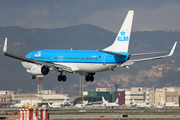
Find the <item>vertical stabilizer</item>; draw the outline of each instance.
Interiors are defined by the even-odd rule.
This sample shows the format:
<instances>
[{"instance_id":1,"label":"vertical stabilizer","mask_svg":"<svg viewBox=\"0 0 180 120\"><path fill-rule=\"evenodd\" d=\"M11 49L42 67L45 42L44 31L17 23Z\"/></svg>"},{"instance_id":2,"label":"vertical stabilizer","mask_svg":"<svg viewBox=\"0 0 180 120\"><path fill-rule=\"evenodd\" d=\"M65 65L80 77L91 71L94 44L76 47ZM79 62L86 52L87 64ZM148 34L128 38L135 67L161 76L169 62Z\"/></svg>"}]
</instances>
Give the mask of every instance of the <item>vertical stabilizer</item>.
<instances>
[{"instance_id":1,"label":"vertical stabilizer","mask_svg":"<svg viewBox=\"0 0 180 120\"><path fill-rule=\"evenodd\" d=\"M103 98L102 96L102 101L105 102L104 96Z\"/></svg>"},{"instance_id":2,"label":"vertical stabilizer","mask_svg":"<svg viewBox=\"0 0 180 120\"><path fill-rule=\"evenodd\" d=\"M132 10L130 10L127 15L118 34L113 44L110 46L104 49L104 51L108 51L119 52L128 52L129 43L130 39L131 29L133 19L134 11Z\"/></svg>"},{"instance_id":3,"label":"vertical stabilizer","mask_svg":"<svg viewBox=\"0 0 180 120\"><path fill-rule=\"evenodd\" d=\"M165 102L162 97L161 99L160 97L161 104L164 104Z\"/></svg>"},{"instance_id":4,"label":"vertical stabilizer","mask_svg":"<svg viewBox=\"0 0 180 120\"><path fill-rule=\"evenodd\" d=\"M116 103L118 103L119 98L117 98L115 102Z\"/></svg>"}]
</instances>

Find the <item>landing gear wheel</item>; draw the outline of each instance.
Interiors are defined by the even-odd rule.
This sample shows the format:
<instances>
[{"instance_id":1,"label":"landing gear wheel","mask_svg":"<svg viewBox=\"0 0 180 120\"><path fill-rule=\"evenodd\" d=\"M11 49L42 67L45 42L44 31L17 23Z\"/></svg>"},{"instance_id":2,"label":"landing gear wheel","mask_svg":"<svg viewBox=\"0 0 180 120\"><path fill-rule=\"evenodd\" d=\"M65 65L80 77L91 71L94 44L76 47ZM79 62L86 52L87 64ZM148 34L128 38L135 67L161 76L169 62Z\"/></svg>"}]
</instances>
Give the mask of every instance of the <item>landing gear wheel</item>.
<instances>
[{"instance_id":1,"label":"landing gear wheel","mask_svg":"<svg viewBox=\"0 0 180 120\"><path fill-rule=\"evenodd\" d=\"M37 77L35 75L31 75L31 79L35 79Z\"/></svg>"},{"instance_id":2,"label":"landing gear wheel","mask_svg":"<svg viewBox=\"0 0 180 120\"><path fill-rule=\"evenodd\" d=\"M61 79L61 75L58 76L58 80L60 83Z\"/></svg>"},{"instance_id":3,"label":"landing gear wheel","mask_svg":"<svg viewBox=\"0 0 180 120\"><path fill-rule=\"evenodd\" d=\"M94 76L90 76L89 79L92 83L94 80Z\"/></svg>"},{"instance_id":4,"label":"landing gear wheel","mask_svg":"<svg viewBox=\"0 0 180 120\"><path fill-rule=\"evenodd\" d=\"M65 82L67 79L68 78L64 75L59 75L58 78L59 83L61 81Z\"/></svg>"},{"instance_id":5,"label":"landing gear wheel","mask_svg":"<svg viewBox=\"0 0 180 120\"><path fill-rule=\"evenodd\" d=\"M85 78L86 82L89 82L89 76L86 76Z\"/></svg>"},{"instance_id":6,"label":"landing gear wheel","mask_svg":"<svg viewBox=\"0 0 180 120\"><path fill-rule=\"evenodd\" d=\"M90 82L88 81L93 82L94 80L94 76L92 75L87 75L85 78L86 82Z\"/></svg>"},{"instance_id":7,"label":"landing gear wheel","mask_svg":"<svg viewBox=\"0 0 180 120\"><path fill-rule=\"evenodd\" d=\"M65 82L67 78L64 74L62 77L63 82Z\"/></svg>"}]
</instances>

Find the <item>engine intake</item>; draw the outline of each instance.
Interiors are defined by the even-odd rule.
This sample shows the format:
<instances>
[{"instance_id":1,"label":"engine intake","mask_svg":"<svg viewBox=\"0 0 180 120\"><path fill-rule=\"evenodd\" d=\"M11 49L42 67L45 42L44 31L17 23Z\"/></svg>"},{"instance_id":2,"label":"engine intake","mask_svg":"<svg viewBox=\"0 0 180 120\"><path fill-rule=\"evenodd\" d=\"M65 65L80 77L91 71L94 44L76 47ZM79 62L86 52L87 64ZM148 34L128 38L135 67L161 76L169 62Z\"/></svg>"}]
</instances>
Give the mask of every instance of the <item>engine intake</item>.
<instances>
[{"instance_id":1,"label":"engine intake","mask_svg":"<svg viewBox=\"0 0 180 120\"><path fill-rule=\"evenodd\" d=\"M41 68L41 71L43 75L47 75L49 72L49 68L48 68L44 66Z\"/></svg>"}]
</instances>

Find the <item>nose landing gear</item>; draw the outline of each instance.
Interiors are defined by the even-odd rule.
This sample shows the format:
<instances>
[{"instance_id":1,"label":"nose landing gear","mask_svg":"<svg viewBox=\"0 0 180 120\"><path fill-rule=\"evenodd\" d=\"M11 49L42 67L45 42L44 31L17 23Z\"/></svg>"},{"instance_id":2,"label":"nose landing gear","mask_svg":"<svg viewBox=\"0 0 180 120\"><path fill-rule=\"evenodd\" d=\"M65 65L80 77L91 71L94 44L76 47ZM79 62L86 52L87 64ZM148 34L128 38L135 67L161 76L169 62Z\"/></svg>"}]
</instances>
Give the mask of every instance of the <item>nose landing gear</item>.
<instances>
[{"instance_id":1,"label":"nose landing gear","mask_svg":"<svg viewBox=\"0 0 180 120\"><path fill-rule=\"evenodd\" d=\"M31 79L35 79L37 77L35 75L31 75Z\"/></svg>"}]
</instances>

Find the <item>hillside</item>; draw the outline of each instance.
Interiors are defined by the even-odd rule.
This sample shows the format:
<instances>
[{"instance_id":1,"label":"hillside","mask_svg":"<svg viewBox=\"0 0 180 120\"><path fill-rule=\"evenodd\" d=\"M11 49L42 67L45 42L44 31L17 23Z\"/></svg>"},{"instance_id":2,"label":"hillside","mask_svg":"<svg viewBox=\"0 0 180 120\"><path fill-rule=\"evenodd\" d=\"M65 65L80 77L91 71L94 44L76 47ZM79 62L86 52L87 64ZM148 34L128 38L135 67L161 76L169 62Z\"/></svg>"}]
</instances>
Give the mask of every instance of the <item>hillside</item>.
<instances>
[{"instance_id":1,"label":"hillside","mask_svg":"<svg viewBox=\"0 0 180 120\"><path fill-rule=\"evenodd\" d=\"M4 38L8 36L8 51L14 54L24 56L29 52L34 50L45 49L86 49L90 50L97 49L102 49L112 44L116 36L116 33L88 24L81 24L83 25L72 26L63 28L51 29L27 29L16 27L0 27L0 47L1 51L4 42ZM97 73L95 76L95 82L91 83L85 83L85 90L95 90L95 87L113 87L115 83L119 84L121 88L122 87L140 86L149 87L175 86L179 86L178 76L180 69L180 65L179 61L180 55L179 45L177 43L177 48L174 55L172 57L160 60L141 62L136 63L128 69L124 68L116 68L114 72L113 71L109 71L101 73ZM180 37L180 32L176 31L144 31L140 32L138 31L131 34L131 38L129 50L130 53L138 53L158 51L169 51L173 45L175 41L179 41ZM37 80L31 80L30 75L22 66L20 61L11 58L5 57L1 54L0 57L0 68L1 74L0 85L0 89L3 90L7 89L16 90L19 88L23 89L23 92L31 92L36 91L37 87ZM44 78L43 83L43 89L54 89L59 92L62 85L63 87L63 93L68 93L71 95L77 95L79 91L79 74L67 74L68 79L65 83L57 81L57 77L59 73L50 73Z\"/></svg>"}]
</instances>

